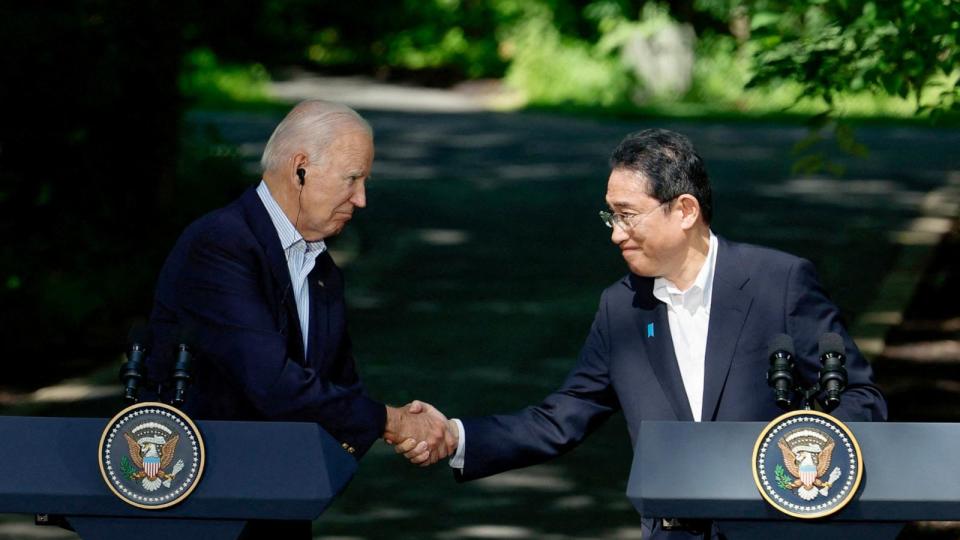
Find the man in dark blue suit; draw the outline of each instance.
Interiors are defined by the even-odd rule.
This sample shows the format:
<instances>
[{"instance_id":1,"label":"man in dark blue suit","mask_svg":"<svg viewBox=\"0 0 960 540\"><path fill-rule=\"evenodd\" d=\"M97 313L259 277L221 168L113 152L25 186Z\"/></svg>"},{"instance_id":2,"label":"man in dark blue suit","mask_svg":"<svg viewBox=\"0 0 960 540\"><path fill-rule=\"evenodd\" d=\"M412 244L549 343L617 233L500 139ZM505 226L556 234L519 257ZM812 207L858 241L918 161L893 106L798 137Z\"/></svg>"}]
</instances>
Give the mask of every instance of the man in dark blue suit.
<instances>
[{"instance_id":1,"label":"man in dark blue suit","mask_svg":"<svg viewBox=\"0 0 960 540\"><path fill-rule=\"evenodd\" d=\"M177 242L160 273L151 319L152 345L147 364L148 388L160 396L170 396L174 349L187 338L196 356L194 379L183 408L194 417L205 419L315 421L341 442L344 451L359 459L379 437L397 441L411 437L425 442L435 459L446 456L446 419L439 415L407 414L407 408L389 407L367 396L356 369L346 325L343 278L323 240L339 233L357 209L366 206L365 185L374 159L371 127L350 108L320 101L308 101L297 105L275 129L262 154L263 180L230 205L206 215L189 226ZM278 529L277 523L268 527L275 537L310 536L309 522Z\"/></svg>"},{"instance_id":2,"label":"man in dark blue suit","mask_svg":"<svg viewBox=\"0 0 960 540\"><path fill-rule=\"evenodd\" d=\"M816 381L818 340L824 333L835 332L844 337L849 383L840 406L832 413L842 420L874 421L886 419L886 402L874 383L871 369L841 324L839 312L820 287L811 262L775 250L727 241L711 232L711 189L703 162L687 138L666 130L647 130L627 136L612 154L606 201L611 211L600 213L631 272L602 293L599 308L579 358L563 385L540 404L511 414L453 420L459 433L458 446L450 463L461 482L547 461L572 449L616 411L623 410L633 444L641 421L769 421L780 413L766 384L767 346L771 337L784 332L795 339L799 375L807 381ZM703 523L666 531L663 521L643 519L644 538L688 538L703 535ZM406 440L396 448L414 462L425 461L424 446ZM419 404L415 410L434 411L432 407Z\"/></svg>"}]
</instances>

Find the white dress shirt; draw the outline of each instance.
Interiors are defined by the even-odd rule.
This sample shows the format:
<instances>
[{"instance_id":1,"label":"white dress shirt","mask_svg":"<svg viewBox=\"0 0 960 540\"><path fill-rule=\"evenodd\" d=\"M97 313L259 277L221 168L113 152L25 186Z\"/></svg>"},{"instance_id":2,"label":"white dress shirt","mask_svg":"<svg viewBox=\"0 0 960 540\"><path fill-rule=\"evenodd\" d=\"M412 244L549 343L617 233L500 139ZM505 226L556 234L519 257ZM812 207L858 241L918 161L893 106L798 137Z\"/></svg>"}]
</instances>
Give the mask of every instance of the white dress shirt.
<instances>
[{"instance_id":1,"label":"white dress shirt","mask_svg":"<svg viewBox=\"0 0 960 540\"><path fill-rule=\"evenodd\" d=\"M686 392L695 421L701 421L705 364L705 354L718 246L718 239L711 231L707 256L693 284L685 291L681 291L670 281L661 277L654 280L653 295L667 305L668 321L675 352ZM460 419L453 419L457 426L459 438L456 453L449 459L449 464L452 468L463 469L465 461L465 430Z\"/></svg>"},{"instance_id":2,"label":"white dress shirt","mask_svg":"<svg viewBox=\"0 0 960 540\"><path fill-rule=\"evenodd\" d=\"M278 234L285 256L290 274L293 296L295 300L302 335L305 358L307 353L310 307L309 288L307 281L308 276L314 267L316 258L327 249L324 241L307 242L297 230L272 196L266 183L262 180L256 190L267 211Z\"/></svg>"},{"instance_id":3,"label":"white dress shirt","mask_svg":"<svg viewBox=\"0 0 960 540\"><path fill-rule=\"evenodd\" d=\"M707 256L692 285L684 291L679 290L670 280L660 277L654 280L653 295L667 306L668 322L675 353L685 390L694 420L701 421L704 383L705 356L712 296L712 291L718 247L718 242L716 237L711 231Z\"/></svg>"}]
</instances>

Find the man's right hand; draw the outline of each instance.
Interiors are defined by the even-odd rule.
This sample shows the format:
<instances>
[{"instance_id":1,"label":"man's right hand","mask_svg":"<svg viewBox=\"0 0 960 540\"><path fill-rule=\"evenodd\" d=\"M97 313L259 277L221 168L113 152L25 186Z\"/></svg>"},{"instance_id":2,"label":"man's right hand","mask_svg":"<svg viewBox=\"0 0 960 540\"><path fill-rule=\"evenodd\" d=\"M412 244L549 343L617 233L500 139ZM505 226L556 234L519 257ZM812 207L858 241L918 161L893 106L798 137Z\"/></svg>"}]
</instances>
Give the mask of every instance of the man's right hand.
<instances>
[{"instance_id":1,"label":"man's right hand","mask_svg":"<svg viewBox=\"0 0 960 540\"><path fill-rule=\"evenodd\" d=\"M456 425L430 404L416 400L401 408L387 407L387 424L383 438L390 444L396 444L396 452L402 454L413 463L422 466L431 465L455 452L457 445L458 433Z\"/></svg>"}]
</instances>

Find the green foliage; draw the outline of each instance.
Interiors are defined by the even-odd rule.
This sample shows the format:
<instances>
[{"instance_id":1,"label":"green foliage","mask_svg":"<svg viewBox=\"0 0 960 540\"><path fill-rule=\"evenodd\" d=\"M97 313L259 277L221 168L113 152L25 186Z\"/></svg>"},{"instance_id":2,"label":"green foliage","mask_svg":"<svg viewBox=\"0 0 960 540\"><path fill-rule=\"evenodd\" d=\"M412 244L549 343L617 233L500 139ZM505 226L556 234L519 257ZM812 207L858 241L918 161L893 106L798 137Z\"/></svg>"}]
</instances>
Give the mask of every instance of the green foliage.
<instances>
[{"instance_id":1,"label":"green foliage","mask_svg":"<svg viewBox=\"0 0 960 540\"><path fill-rule=\"evenodd\" d=\"M956 73L960 52L957 41L960 34L960 3L956 0L895 0L879 2L856 0L821 0L814 2L795 0L762 0L748 3L751 11L751 41L755 46L755 74L749 86L774 85L782 81L794 81L800 85L804 96L822 99L830 109L834 108L838 98L846 94L866 91L911 99L920 113L940 112L958 109L960 93Z\"/></svg>"},{"instance_id":2,"label":"green foliage","mask_svg":"<svg viewBox=\"0 0 960 540\"><path fill-rule=\"evenodd\" d=\"M468 78L498 76L503 73L505 64L498 51L497 29L511 21L516 8L511 1L444 0L407 0L378 5L376 17L359 17L355 10L331 6L325 21L317 21L320 25L306 48L308 59L320 66L368 66L381 70L453 70Z\"/></svg>"},{"instance_id":3,"label":"green foliage","mask_svg":"<svg viewBox=\"0 0 960 540\"><path fill-rule=\"evenodd\" d=\"M697 44L693 86L687 97L689 101L705 103L715 102L735 104L744 97L744 89L750 77L750 60L744 49L739 46L734 38L726 34L710 33L699 39Z\"/></svg>"},{"instance_id":4,"label":"green foliage","mask_svg":"<svg viewBox=\"0 0 960 540\"><path fill-rule=\"evenodd\" d=\"M137 471L133 466L128 457L125 455L121 457L119 467L120 465L121 473L129 480L133 480Z\"/></svg>"},{"instance_id":5,"label":"green foliage","mask_svg":"<svg viewBox=\"0 0 960 540\"><path fill-rule=\"evenodd\" d=\"M0 69L12 83L0 85L0 106L4 120L0 126L0 238L0 316L5 358L41 358L51 350L71 351L57 360L57 370L36 370L12 364L4 379L6 387L34 388L86 371L84 362L104 358L122 348L122 338L131 316L144 313L163 253L154 255L155 231L168 226L168 211L158 203L157 194L168 186L178 149L181 98L177 84L182 52L182 12L178 3L68 0L51 10L49 4L0 3L0 47L17 54L0 55Z\"/></svg>"},{"instance_id":6,"label":"green foliage","mask_svg":"<svg viewBox=\"0 0 960 540\"><path fill-rule=\"evenodd\" d=\"M212 50L203 47L192 50L185 55L179 81L180 89L183 96L200 106L215 106L227 103L257 103L267 101L266 85L270 78L265 68L259 64L221 64Z\"/></svg>"},{"instance_id":7,"label":"green foliage","mask_svg":"<svg viewBox=\"0 0 960 540\"><path fill-rule=\"evenodd\" d=\"M256 0L245 10L232 9L225 0L194 6L186 33L192 51L186 57L181 85L186 95L201 103L259 102L267 73L254 60L278 67L302 62L339 72L367 71L381 77L410 77L429 84L450 84L459 80L501 76L532 105L636 111L638 105L664 113L685 115L733 113L765 114L783 112L814 115L827 111L834 116L894 116L935 115L958 108L957 37L960 33L959 0L815 0L692 0L666 3L625 0L404 0L393 2L366 0L346 4L327 0ZM643 85L621 59L625 44L636 36L648 35L676 21L692 25L698 38L691 91L659 94ZM240 38L235 28L254 27Z\"/></svg>"},{"instance_id":8,"label":"green foliage","mask_svg":"<svg viewBox=\"0 0 960 540\"><path fill-rule=\"evenodd\" d=\"M802 21L789 11L757 10L758 3L746 4L736 0L698 0L693 7L711 16L728 21L730 29L724 32L709 28L700 30L696 45L692 88L685 94L650 95L623 64L620 57L623 46L634 35L648 35L675 21L666 9L655 3L646 3L636 19L630 18L628 8L613 0L598 0L585 5L580 16L592 29L592 41L562 31L555 8L546 2L528 2L520 9L519 22L501 33L501 48L509 62L507 81L525 95L528 104L539 106L571 105L620 111L636 109L637 105L671 115L688 116L729 112L764 114L788 112L816 116L826 112L832 115L863 116L878 115L908 117L918 113L914 101L861 85L837 88L827 97L824 92L809 91L809 83L794 76L770 77L771 68L760 63L770 60L768 44L762 39L765 25L799 25ZM954 87L956 76L935 78L928 83ZM948 91L935 96L942 100L950 99ZM822 127L830 118L823 118L817 126ZM844 135L836 132L832 135L839 141ZM747 12L747 5L754 6L754 11ZM853 143L840 146L853 149ZM750 23L755 27L751 36Z\"/></svg>"},{"instance_id":9,"label":"green foliage","mask_svg":"<svg viewBox=\"0 0 960 540\"><path fill-rule=\"evenodd\" d=\"M775 468L775 473L776 479L778 486L782 489L788 489L793 480L787 475L783 466L779 464Z\"/></svg>"},{"instance_id":10,"label":"green foliage","mask_svg":"<svg viewBox=\"0 0 960 540\"><path fill-rule=\"evenodd\" d=\"M523 21L509 30L503 46L509 51L512 61L505 77L509 84L522 91L528 103L538 105L612 106L627 103L632 85L632 78L612 53L615 47L610 40L601 39L598 44L593 45L572 37L561 35L553 23L551 11L543 5L538 9L530 9ZM617 26L610 26L608 31L611 36L618 31Z\"/></svg>"},{"instance_id":11,"label":"green foliage","mask_svg":"<svg viewBox=\"0 0 960 540\"><path fill-rule=\"evenodd\" d=\"M5 287L10 290L15 290L19 288L22 284L20 277L16 275L11 275L7 277Z\"/></svg>"}]
</instances>

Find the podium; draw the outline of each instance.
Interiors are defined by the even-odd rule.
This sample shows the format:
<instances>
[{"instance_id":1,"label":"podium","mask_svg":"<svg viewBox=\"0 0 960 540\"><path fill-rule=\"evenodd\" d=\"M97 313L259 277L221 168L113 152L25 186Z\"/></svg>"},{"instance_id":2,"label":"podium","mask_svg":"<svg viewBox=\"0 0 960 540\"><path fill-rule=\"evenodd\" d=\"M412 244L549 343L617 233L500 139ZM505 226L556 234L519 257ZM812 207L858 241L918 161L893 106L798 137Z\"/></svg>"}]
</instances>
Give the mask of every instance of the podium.
<instances>
[{"instance_id":1,"label":"podium","mask_svg":"<svg viewBox=\"0 0 960 540\"><path fill-rule=\"evenodd\" d=\"M0 417L0 513L46 514L63 516L84 540L198 538L206 540L233 539L241 533L248 520L315 520L345 487L357 469L357 462L328 434L315 423L197 421L206 445L206 469L194 492L180 504L166 509L144 510L127 505L112 493L102 478L97 459L98 442L108 419L86 418Z\"/></svg>"},{"instance_id":2,"label":"podium","mask_svg":"<svg viewBox=\"0 0 960 540\"><path fill-rule=\"evenodd\" d=\"M716 521L718 529L731 540L768 538L787 539L894 539L906 520L960 520L960 465L952 454L960 443L960 425L941 423L846 423L860 443L864 465L864 475L858 492L846 507L826 518L807 520L792 518L771 507L761 496L752 476L752 453L757 438L766 426L765 422L643 422L640 427L626 494L641 515L652 518L710 519Z\"/></svg>"}]
</instances>

